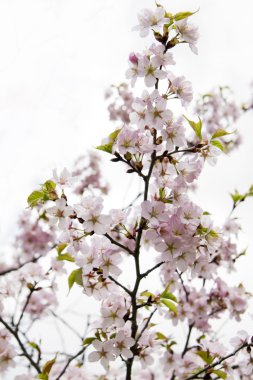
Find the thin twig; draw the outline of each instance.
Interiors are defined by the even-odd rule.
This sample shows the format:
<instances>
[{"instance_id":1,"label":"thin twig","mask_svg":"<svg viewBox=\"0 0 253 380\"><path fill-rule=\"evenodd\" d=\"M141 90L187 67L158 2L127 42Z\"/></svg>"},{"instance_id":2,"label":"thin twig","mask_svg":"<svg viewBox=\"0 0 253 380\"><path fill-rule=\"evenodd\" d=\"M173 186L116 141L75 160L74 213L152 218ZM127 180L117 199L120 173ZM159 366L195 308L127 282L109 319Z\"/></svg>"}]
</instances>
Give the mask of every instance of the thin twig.
<instances>
[{"instance_id":1,"label":"thin twig","mask_svg":"<svg viewBox=\"0 0 253 380\"><path fill-rule=\"evenodd\" d=\"M59 380L64 374L72 361L74 360L79 356L86 350L87 346L83 347L82 348L77 354L76 354L70 358L69 358L67 362L58 376L55 380Z\"/></svg>"},{"instance_id":2,"label":"thin twig","mask_svg":"<svg viewBox=\"0 0 253 380\"><path fill-rule=\"evenodd\" d=\"M132 251L127 247L120 243L114 239L113 239L107 232L104 236L108 238L111 242L113 244L128 252L130 255L134 255L134 252Z\"/></svg>"},{"instance_id":3,"label":"thin twig","mask_svg":"<svg viewBox=\"0 0 253 380\"><path fill-rule=\"evenodd\" d=\"M185 345L182 353L181 355L182 359L188 350L188 347L189 343L192 330L194 325L192 324L190 324L189 327L187 336Z\"/></svg>"},{"instance_id":4,"label":"thin twig","mask_svg":"<svg viewBox=\"0 0 253 380\"><path fill-rule=\"evenodd\" d=\"M14 271L16 271L20 269L27 264L32 263L34 263L38 261L42 256L43 255L38 255L40 256L34 257L32 259L20 264L19 265L15 267L9 268L0 272L0 276L2 276L10 273Z\"/></svg>"},{"instance_id":5,"label":"thin twig","mask_svg":"<svg viewBox=\"0 0 253 380\"><path fill-rule=\"evenodd\" d=\"M132 296L132 292L122 284L115 279L111 276L109 276L109 279L114 282L114 283L120 287L129 295L130 295L131 298Z\"/></svg>"},{"instance_id":6,"label":"thin twig","mask_svg":"<svg viewBox=\"0 0 253 380\"><path fill-rule=\"evenodd\" d=\"M156 269L158 268L166 262L163 262L165 261L161 262L157 264L145 272L141 274L141 278L147 277L148 275Z\"/></svg>"},{"instance_id":7,"label":"thin twig","mask_svg":"<svg viewBox=\"0 0 253 380\"><path fill-rule=\"evenodd\" d=\"M213 368L214 368L222 363L226 360L230 358L231 357L235 356L239 351L248 346L249 346L248 343L245 343L243 344L233 352L230 354L211 364L196 373L195 374L188 377L184 380L193 380L197 378L198 378L198 376ZM251 344L250 346L252 346Z\"/></svg>"},{"instance_id":8,"label":"thin twig","mask_svg":"<svg viewBox=\"0 0 253 380\"><path fill-rule=\"evenodd\" d=\"M31 365L31 366L35 368L38 373L41 373L41 370L39 364L35 362L31 356L26 349L19 336L18 332L11 328L8 323L3 320L1 316L0 317L0 321L13 336L16 340L18 342L19 346L22 351L23 355L27 358Z\"/></svg>"}]
</instances>

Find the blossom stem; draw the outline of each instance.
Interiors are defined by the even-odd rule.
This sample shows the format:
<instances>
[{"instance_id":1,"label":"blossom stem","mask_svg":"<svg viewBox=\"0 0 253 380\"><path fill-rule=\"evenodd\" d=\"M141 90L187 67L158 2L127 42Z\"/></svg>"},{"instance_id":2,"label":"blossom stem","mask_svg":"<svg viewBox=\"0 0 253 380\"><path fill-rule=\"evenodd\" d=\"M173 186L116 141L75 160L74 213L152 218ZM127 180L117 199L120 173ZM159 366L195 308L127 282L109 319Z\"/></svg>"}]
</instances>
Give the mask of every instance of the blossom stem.
<instances>
[{"instance_id":1,"label":"blossom stem","mask_svg":"<svg viewBox=\"0 0 253 380\"><path fill-rule=\"evenodd\" d=\"M198 376L204 373L209 370L210 370L221 364L226 360L234 356L245 347L252 346L247 343L244 343L240 346L234 351L226 356L215 362L209 365L203 369L192 375L186 378L185 380L193 380L198 378Z\"/></svg>"}]
</instances>

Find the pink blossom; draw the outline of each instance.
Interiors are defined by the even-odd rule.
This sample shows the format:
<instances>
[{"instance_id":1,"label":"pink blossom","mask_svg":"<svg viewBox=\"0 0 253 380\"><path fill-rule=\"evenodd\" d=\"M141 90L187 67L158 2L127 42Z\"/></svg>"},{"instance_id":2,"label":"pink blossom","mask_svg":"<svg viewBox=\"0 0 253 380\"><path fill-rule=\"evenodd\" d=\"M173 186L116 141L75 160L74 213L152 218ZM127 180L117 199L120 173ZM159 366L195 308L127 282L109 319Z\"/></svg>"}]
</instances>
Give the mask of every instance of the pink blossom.
<instances>
[{"instance_id":1,"label":"pink blossom","mask_svg":"<svg viewBox=\"0 0 253 380\"><path fill-rule=\"evenodd\" d=\"M169 18L166 18L166 16L165 11L163 7L159 6L155 10L143 9L141 13L138 16L139 25L135 26L132 30L140 31L140 36L142 37L146 37L149 33L150 29L152 29L157 32L159 32L162 25L166 23L169 23Z\"/></svg>"}]
</instances>

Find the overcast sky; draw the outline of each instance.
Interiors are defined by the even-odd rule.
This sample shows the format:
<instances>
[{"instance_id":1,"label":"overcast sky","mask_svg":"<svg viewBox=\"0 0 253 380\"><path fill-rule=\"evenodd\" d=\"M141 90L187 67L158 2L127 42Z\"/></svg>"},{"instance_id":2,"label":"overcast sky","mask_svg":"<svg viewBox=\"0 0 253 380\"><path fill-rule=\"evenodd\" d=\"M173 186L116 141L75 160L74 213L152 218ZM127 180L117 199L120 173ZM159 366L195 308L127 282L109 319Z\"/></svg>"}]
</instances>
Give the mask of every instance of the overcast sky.
<instances>
[{"instance_id":1,"label":"overcast sky","mask_svg":"<svg viewBox=\"0 0 253 380\"><path fill-rule=\"evenodd\" d=\"M103 93L111 83L116 84L124 80L129 52L141 50L148 46L149 41L141 39L131 28L137 23L136 14L144 7L153 7L154 1L147 0L0 0L0 169L1 184L0 189L0 242L2 247L10 242L13 236L17 217L26 206L27 195L40 183L50 177L52 168L71 165L75 158L100 142L101 138L114 128L109 122ZM252 0L233 1L229 0L179 0L163 2L169 11L200 10L191 20L200 28L199 56L193 55L187 46L180 46L174 54L177 62L177 73L191 79L196 94L203 93L218 85L230 85L239 100L244 101L249 95L249 84L253 78L253 37L252 24L253 4ZM242 131L244 144L230 156L222 157L215 169L207 166L201 178L197 200L201 206L213 213L218 223L222 222L230 210L231 204L228 193L236 188L246 190L253 182L253 113L243 117L238 126ZM249 200L246 204L241 206L237 214L241 219L244 231L241 246L249 245L249 255L240 264L240 277L245 279L249 288L253 291L252 277L253 233L253 201ZM123 197L118 187L118 177L112 174L112 163L105 172L111 178L114 198L121 202ZM128 184L129 179L122 176L122 183ZM117 176L122 171L116 169Z\"/></svg>"}]
</instances>

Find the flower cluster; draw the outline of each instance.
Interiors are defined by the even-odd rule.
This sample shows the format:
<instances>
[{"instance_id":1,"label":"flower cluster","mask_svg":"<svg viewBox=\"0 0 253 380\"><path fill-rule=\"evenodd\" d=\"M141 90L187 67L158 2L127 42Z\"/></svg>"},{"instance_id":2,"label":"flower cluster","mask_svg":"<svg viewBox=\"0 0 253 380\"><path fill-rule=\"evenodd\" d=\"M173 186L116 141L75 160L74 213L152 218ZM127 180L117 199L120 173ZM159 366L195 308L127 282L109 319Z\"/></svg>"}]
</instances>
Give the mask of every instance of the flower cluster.
<instances>
[{"instance_id":1,"label":"flower cluster","mask_svg":"<svg viewBox=\"0 0 253 380\"><path fill-rule=\"evenodd\" d=\"M237 247L237 239L240 229L232 214L221 227L215 225L210 214L192 201L188 191L196 182L206 163L214 164L222 150L236 144L236 139L231 142L227 128L240 116L239 108L232 102L224 98L223 90L218 94L203 98L196 108L199 117L188 118L186 109L193 99L192 85L187 78L173 74L168 68L176 63L171 51L176 45L187 44L193 52L197 53L198 30L189 22L192 12L169 13L159 3L154 10L144 10L138 17L139 23L135 28L143 38L151 32L156 41L142 53L130 53L126 75L132 86L132 92L125 83L113 88L106 96L111 99L113 90L118 93L118 99L109 105L110 119L120 124L96 149L111 154L111 161L125 164L128 173L139 177L143 190L127 208L105 209L102 196L108 188L100 177L101 172L92 155L88 166L79 166L74 170L53 171L53 176L28 197L29 206L38 212L36 222L24 217L16 244L23 257L18 267L3 268L3 278L0 302L0 321L8 331L7 335L2 331L2 340L7 342L0 345L0 370L13 365L13 359L17 354L8 337L16 340L19 351L27 360L40 379L53 380L65 379L96 380L166 379L179 380L231 378L251 379L253 372L251 350L253 343L249 335L243 332L233 339L230 350L215 339L213 320L224 316L226 312L238 322L246 311L249 297L242 284L229 285L222 279L224 272L234 272L238 258L242 256ZM72 324L59 317L60 321L79 337L78 350L73 354L61 352L52 359L48 357L41 344L28 337L30 323L49 316L58 317L56 308L60 300L59 281L67 272L69 292L73 286L80 291L79 297L91 297L100 302L100 315L92 320L83 337ZM252 193L252 187L248 193L232 195L234 209ZM89 372L85 365L86 349L88 362L100 362L102 369ZM135 95L135 84L141 77L145 87L141 94ZM15 272L19 286L9 286L8 281ZM183 342L178 335L184 326L189 330ZM31 379L32 374L17 375L16 380ZM148 278L158 272L159 283ZM132 272L126 277L125 270L129 264ZM177 112L173 107L175 99L179 100ZM21 330L25 319L28 326ZM9 299L16 301L9 307Z\"/></svg>"}]
</instances>

